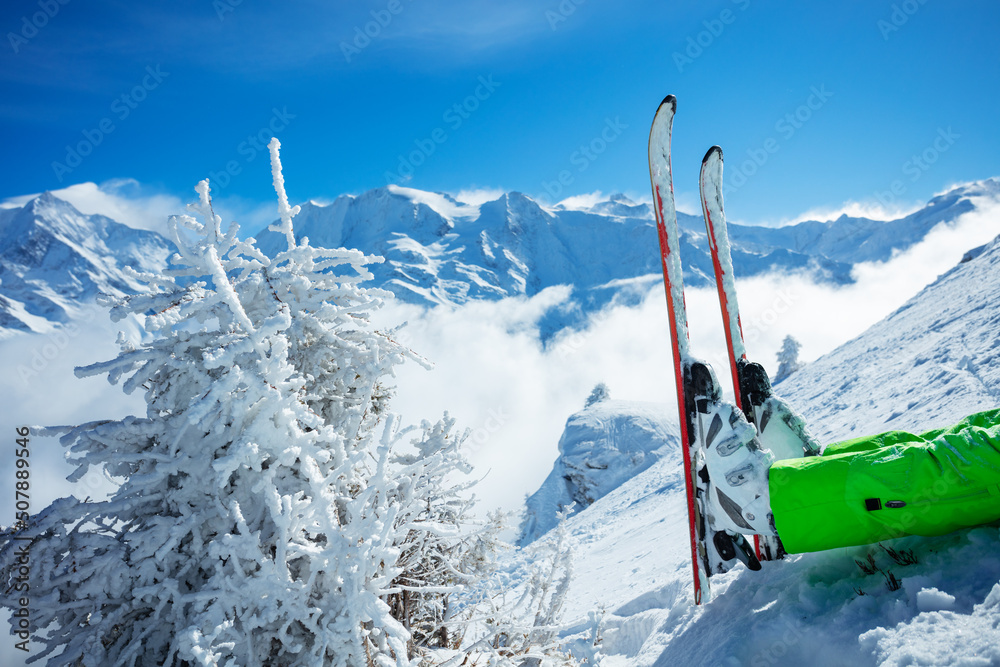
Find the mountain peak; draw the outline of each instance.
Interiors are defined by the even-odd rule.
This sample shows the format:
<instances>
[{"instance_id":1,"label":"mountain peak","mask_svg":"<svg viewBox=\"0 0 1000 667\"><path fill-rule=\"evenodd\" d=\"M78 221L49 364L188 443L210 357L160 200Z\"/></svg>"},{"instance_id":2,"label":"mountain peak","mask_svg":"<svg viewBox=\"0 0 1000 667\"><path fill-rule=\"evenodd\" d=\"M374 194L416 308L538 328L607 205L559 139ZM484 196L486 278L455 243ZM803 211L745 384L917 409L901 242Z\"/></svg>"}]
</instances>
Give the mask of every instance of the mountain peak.
<instances>
[{"instance_id":1,"label":"mountain peak","mask_svg":"<svg viewBox=\"0 0 1000 667\"><path fill-rule=\"evenodd\" d=\"M83 215L69 202L60 198L50 191L45 191L40 194L29 201L24 208L32 212L39 213L48 210L56 209L61 210L77 215Z\"/></svg>"},{"instance_id":2,"label":"mountain peak","mask_svg":"<svg viewBox=\"0 0 1000 667\"><path fill-rule=\"evenodd\" d=\"M652 209L649 205L636 202L623 193L614 193L606 200L598 202L582 210L594 214L630 218L653 219Z\"/></svg>"},{"instance_id":3,"label":"mountain peak","mask_svg":"<svg viewBox=\"0 0 1000 667\"><path fill-rule=\"evenodd\" d=\"M484 213L488 212L494 215L500 215L506 218L513 216L522 217L526 216L543 218L545 219L555 217L543 208L536 201L529 196L517 191L512 191L503 194L495 200L480 205L480 211Z\"/></svg>"},{"instance_id":4,"label":"mountain peak","mask_svg":"<svg viewBox=\"0 0 1000 667\"><path fill-rule=\"evenodd\" d=\"M615 193L610 196L608 201L613 203L617 203L624 204L628 206L636 206L637 204L627 196L623 193Z\"/></svg>"},{"instance_id":5,"label":"mountain peak","mask_svg":"<svg viewBox=\"0 0 1000 667\"><path fill-rule=\"evenodd\" d=\"M83 303L100 293L121 294L137 289L139 285L123 270L126 265L145 271L159 271L164 267L172 246L168 240L153 232L133 229L104 216L82 214L70 203L49 192L44 192L17 209L13 209L5 215L6 223L0 226L0 273L4 276L3 301L0 305L0 328L42 331L49 329L54 323L63 322Z\"/></svg>"}]
</instances>

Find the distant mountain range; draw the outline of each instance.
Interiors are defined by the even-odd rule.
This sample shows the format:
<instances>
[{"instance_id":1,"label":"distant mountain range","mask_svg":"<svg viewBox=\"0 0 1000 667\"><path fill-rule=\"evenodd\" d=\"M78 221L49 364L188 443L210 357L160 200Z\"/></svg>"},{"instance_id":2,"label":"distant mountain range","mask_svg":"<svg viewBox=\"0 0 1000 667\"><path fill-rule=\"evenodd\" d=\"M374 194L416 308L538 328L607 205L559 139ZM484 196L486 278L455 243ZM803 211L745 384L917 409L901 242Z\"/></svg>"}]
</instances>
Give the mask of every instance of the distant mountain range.
<instances>
[{"instance_id":1,"label":"distant mountain range","mask_svg":"<svg viewBox=\"0 0 1000 667\"><path fill-rule=\"evenodd\" d=\"M349 247L385 257L385 263L372 267L376 284L394 292L402 301L430 305L535 294L552 285L573 284L576 309L547 324L550 332L615 299L628 302L639 297L659 279L660 265L652 208L619 194L586 208L544 205L516 191L475 206L449 196L389 185L356 196L342 195L329 205L306 201L295 219L296 236L316 246ZM48 192L20 207L0 210L0 335L18 331L42 331L68 319L71 308L99 292L118 293L135 288L121 269L129 264L146 271L164 266L173 244L152 232L135 230L102 215L85 215ZM852 281L851 270L857 262L883 260L921 240L935 225L952 223L961 215L976 209L978 197L1000 198L1000 180L994 178L958 187L934 199L916 213L888 222L845 216L830 222L808 222L777 228L730 225L734 265L739 278L775 272L804 273L819 281L843 285ZM701 217L678 213L686 277L691 286L708 284L713 271ZM284 237L264 230L256 236L261 248L271 253L283 249Z\"/></svg>"}]
</instances>

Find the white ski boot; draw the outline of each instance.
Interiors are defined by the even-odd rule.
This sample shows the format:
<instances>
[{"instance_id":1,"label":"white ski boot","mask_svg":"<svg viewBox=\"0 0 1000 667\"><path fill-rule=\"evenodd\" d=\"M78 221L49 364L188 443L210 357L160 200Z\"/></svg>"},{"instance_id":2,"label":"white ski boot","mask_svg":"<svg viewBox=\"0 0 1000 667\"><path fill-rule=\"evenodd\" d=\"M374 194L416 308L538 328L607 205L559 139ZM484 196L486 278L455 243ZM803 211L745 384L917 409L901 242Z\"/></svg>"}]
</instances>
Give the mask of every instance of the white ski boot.
<instances>
[{"instance_id":1,"label":"white ski boot","mask_svg":"<svg viewBox=\"0 0 1000 667\"><path fill-rule=\"evenodd\" d=\"M725 530L734 533L768 536L776 535L771 512L768 485L768 471L775 458L771 451L761 448L755 427L747 422L742 412L734 406L721 401L713 404L703 418L706 422L704 457L709 479L708 510L710 524L715 531Z\"/></svg>"},{"instance_id":2,"label":"white ski boot","mask_svg":"<svg viewBox=\"0 0 1000 667\"><path fill-rule=\"evenodd\" d=\"M774 394L768 377L763 367L757 363L740 360L741 391L744 395L743 405L752 405L753 415L746 415L757 428L759 441L763 448L771 450L776 460L798 458L821 454L821 446L809 432L803 419L783 400Z\"/></svg>"}]
</instances>

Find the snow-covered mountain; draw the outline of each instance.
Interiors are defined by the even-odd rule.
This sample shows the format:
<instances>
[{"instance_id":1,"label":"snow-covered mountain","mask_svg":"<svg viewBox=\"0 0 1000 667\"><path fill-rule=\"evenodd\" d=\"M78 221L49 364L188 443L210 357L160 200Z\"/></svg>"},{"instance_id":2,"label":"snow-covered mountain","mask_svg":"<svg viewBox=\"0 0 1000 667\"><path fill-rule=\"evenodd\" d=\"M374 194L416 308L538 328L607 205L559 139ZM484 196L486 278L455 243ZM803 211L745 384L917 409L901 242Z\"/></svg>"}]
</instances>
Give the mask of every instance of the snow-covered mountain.
<instances>
[{"instance_id":1,"label":"snow-covered mountain","mask_svg":"<svg viewBox=\"0 0 1000 667\"><path fill-rule=\"evenodd\" d=\"M306 201L295 221L296 235L315 245L355 248L387 260L374 266L375 284L390 289L403 301L424 305L449 304L535 294L553 285L572 285L574 306L550 314L542 324L543 335L551 333L615 299L625 303L637 302L659 278L658 244L651 207L618 194L588 207L546 206L521 193L511 192L475 206L445 195L388 185L356 196L344 195L327 205ZM67 310L100 291L116 293L131 285L121 269L128 264L142 269L162 267L172 244L153 233L132 229L101 215L85 215L48 192L18 208L0 209L0 332L42 331L68 319ZM883 260L923 239L936 224L948 224L977 207L980 198L1000 198L1000 179L990 179L953 189L914 214L889 222L844 217L828 222L807 222L780 228L730 226L735 270L743 278L775 272L802 273L819 282L846 284L857 261ZM687 284L694 286L709 284L713 272L701 217L679 213ZM265 252L282 250L283 236L264 230L256 237Z\"/></svg>"},{"instance_id":2,"label":"snow-covered mountain","mask_svg":"<svg viewBox=\"0 0 1000 667\"><path fill-rule=\"evenodd\" d=\"M655 225L650 205L638 204L619 194L586 208L548 207L516 191L479 205L466 204L449 196L389 185L357 196L343 195L327 206L307 201L296 220L296 236L309 238L313 245L352 247L385 257L386 263L375 269L376 280L407 302L434 304L534 294L551 285L573 284L577 302L586 310L627 294L627 286L658 279L660 269ZM743 278L774 272L804 272L818 281L842 284L852 281L851 268L859 261L883 260L921 240L937 224L951 222L976 207L977 197L1000 197L1000 180L990 179L955 189L932 200L924 209L901 219L887 222L844 216L831 222L805 222L781 228L730 226L735 272ZM713 274L702 218L679 213L686 278L690 285L706 285ZM283 237L265 230L256 237L268 252L283 249Z\"/></svg>"},{"instance_id":3,"label":"snow-covered mountain","mask_svg":"<svg viewBox=\"0 0 1000 667\"><path fill-rule=\"evenodd\" d=\"M601 454L611 478L603 484L603 470L589 470L590 486L607 492L567 520L567 529L576 541L575 577L566 603L577 625L566 634L591 632L590 610L602 610L604 666L687 665L1000 665L1000 523L933 538L911 537L885 543L888 547L911 550L919 562L902 566L878 546L854 547L792 556L754 573L741 566L712 580L714 601L701 607L693 606L684 485L675 437L653 428L644 431L645 443L629 443L627 451L639 450L656 459L650 467L633 466L627 452L617 464ZM775 389L804 414L823 443L891 429L924 430L953 423L968 414L1000 404L1000 238L967 254L963 261L878 324L781 382ZM588 451L610 453L619 448L617 432L605 424L656 420L656 410L647 405L614 402L593 406L570 419L564 441L587 444ZM871 554L882 569L900 579L900 588L891 590L883 573L865 574L855 563ZM553 469L555 478L573 466L564 453ZM659 406L659 423L670 425L673 406ZM632 468L635 476L622 482L617 472ZM567 497L574 483L564 478Z\"/></svg>"},{"instance_id":4,"label":"snow-covered mountain","mask_svg":"<svg viewBox=\"0 0 1000 667\"><path fill-rule=\"evenodd\" d=\"M905 217L889 221L881 221L843 215L836 220L828 222L806 221L789 227L773 228L730 225L730 235L734 243L750 250L775 247L824 257L832 261L850 263L889 260L894 253L907 248L924 238L928 232L938 224L952 222L960 215L974 210L980 197L995 199L1000 196L1000 179L994 178L959 186L933 198L925 207ZM743 275L737 266L737 275Z\"/></svg>"},{"instance_id":5,"label":"snow-covered mountain","mask_svg":"<svg viewBox=\"0 0 1000 667\"><path fill-rule=\"evenodd\" d=\"M120 294L138 289L138 285L125 274L124 267L131 266L139 270L161 270L173 246L166 239L152 232L133 229L101 215L84 215L67 202L46 192L19 208L0 209L0 338L15 331L48 332L55 324L70 321L82 304L92 299L99 293Z\"/></svg>"},{"instance_id":6,"label":"snow-covered mountain","mask_svg":"<svg viewBox=\"0 0 1000 667\"><path fill-rule=\"evenodd\" d=\"M659 404L605 400L595 403L570 417L558 445L559 456L553 469L538 491L528 498L520 538L520 543L529 543L556 526L558 511L574 505L574 511L581 511L622 484L666 456L676 458L680 452L677 422Z\"/></svg>"}]
</instances>

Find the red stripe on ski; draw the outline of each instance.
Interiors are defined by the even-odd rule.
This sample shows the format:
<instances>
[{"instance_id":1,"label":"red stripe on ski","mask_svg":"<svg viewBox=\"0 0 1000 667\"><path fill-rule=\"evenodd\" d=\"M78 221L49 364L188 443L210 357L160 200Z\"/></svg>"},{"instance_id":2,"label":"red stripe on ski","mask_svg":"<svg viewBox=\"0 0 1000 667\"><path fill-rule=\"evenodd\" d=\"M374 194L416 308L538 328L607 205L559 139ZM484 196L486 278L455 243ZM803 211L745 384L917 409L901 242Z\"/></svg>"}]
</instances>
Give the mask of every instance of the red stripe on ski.
<instances>
[{"instance_id":1,"label":"red stripe on ski","mask_svg":"<svg viewBox=\"0 0 1000 667\"><path fill-rule=\"evenodd\" d=\"M691 441L688 420L686 414L686 404L683 379L684 367L679 347L673 297L667 277L667 261L670 251L662 221L662 204L658 187L655 191L657 199L657 222L665 281L665 286L670 324L672 354L675 371L676 392L678 403L679 427L682 446L683 463L685 467L686 495L689 513L689 526L696 605L701 605L701 588L695 504L695 489L692 477L694 473L691 454Z\"/></svg>"}]
</instances>

